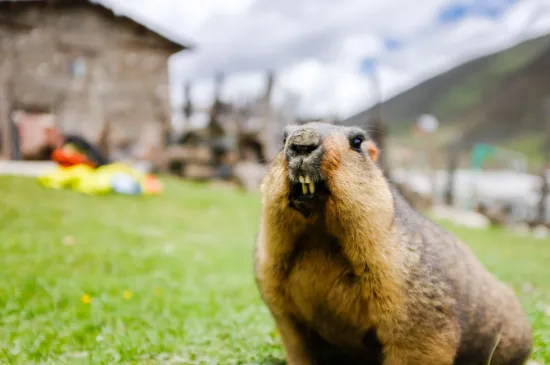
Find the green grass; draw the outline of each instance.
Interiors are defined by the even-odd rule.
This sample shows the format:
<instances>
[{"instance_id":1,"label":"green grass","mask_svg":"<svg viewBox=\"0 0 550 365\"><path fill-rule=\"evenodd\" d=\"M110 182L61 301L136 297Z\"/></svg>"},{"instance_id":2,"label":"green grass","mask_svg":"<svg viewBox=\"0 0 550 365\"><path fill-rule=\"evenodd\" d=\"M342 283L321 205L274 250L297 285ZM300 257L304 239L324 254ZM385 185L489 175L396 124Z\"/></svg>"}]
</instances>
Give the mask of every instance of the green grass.
<instances>
[{"instance_id":1,"label":"green grass","mask_svg":"<svg viewBox=\"0 0 550 365\"><path fill-rule=\"evenodd\" d=\"M509 141L505 147L524 154L528 160L529 166L531 170L538 174L542 166L544 166L544 157L543 153L544 137L545 137L543 133L529 133Z\"/></svg>"},{"instance_id":2,"label":"green grass","mask_svg":"<svg viewBox=\"0 0 550 365\"><path fill-rule=\"evenodd\" d=\"M474 230L455 226L446 222L441 222L444 227L450 230L470 245L479 259L486 267L500 279L513 286L530 319L534 329L534 337L535 347L533 357L545 364L550 364L550 240L540 240L529 237L521 237L502 230L493 229L485 230Z\"/></svg>"},{"instance_id":3,"label":"green grass","mask_svg":"<svg viewBox=\"0 0 550 365\"><path fill-rule=\"evenodd\" d=\"M171 364L277 364L283 354L269 314L259 297L253 278L252 256L259 211L258 196L167 180L166 193L159 197L90 197L67 191L45 190L32 179L0 177L0 357L1 364ZM550 242L516 237L497 231L475 231L449 226L471 244L482 261L500 277L517 288L535 329L536 346L534 357L550 364L550 318L544 314L544 308L550 304ZM91 296L91 303L85 304L84 295Z\"/></svg>"}]
</instances>

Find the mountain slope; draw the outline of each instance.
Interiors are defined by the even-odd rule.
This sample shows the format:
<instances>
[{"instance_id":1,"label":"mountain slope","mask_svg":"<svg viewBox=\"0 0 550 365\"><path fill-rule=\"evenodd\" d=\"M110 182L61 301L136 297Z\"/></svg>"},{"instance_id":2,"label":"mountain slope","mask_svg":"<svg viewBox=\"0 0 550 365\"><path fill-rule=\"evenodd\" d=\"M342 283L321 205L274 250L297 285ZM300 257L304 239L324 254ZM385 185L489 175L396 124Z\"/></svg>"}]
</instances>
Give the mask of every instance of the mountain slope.
<instances>
[{"instance_id":1,"label":"mountain slope","mask_svg":"<svg viewBox=\"0 0 550 365\"><path fill-rule=\"evenodd\" d=\"M545 98L550 97L550 46L525 66L496 82L492 89L472 105L468 107L464 114L451 121L464 127L464 140L479 140L496 141L528 133L544 131L544 124L543 103Z\"/></svg>"},{"instance_id":2,"label":"mountain slope","mask_svg":"<svg viewBox=\"0 0 550 365\"><path fill-rule=\"evenodd\" d=\"M468 127L469 138L480 139L498 139L507 138L519 128L512 128L512 123L529 126L528 130L539 130L541 126L540 119L534 113L544 95L549 92L550 84L547 80L550 68L549 59L544 55L550 51L550 34L520 44L509 49L471 61L430 79L392 98L381 104L382 118L389 123L392 134L397 135L408 132L410 127L422 113L430 113L438 117L443 127ZM344 124L363 124L375 111L374 107L347 119ZM511 128L503 128L496 134L489 133L495 124L503 121Z\"/></svg>"}]
</instances>

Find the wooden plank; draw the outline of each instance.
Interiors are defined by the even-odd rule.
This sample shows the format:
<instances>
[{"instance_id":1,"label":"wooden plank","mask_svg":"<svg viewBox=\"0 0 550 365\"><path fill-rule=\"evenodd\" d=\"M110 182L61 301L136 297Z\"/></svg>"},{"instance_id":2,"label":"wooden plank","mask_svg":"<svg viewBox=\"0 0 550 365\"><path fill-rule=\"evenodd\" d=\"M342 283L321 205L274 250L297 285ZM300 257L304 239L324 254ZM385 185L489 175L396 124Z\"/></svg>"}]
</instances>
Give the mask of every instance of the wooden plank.
<instances>
[{"instance_id":1,"label":"wooden plank","mask_svg":"<svg viewBox=\"0 0 550 365\"><path fill-rule=\"evenodd\" d=\"M185 178L193 180L200 180L198 181L211 180L215 175L215 171L213 167L205 165L197 164L188 164L190 165L185 165L183 174Z\"/></svg>"},{"instance_id":2,"label":"wooden plank","mask_svg":"<svg viewBox=\"0 0 550 365\"><path fill-rule=\"evenodd\" d=\"M5 56L1 58L0 65L0 128L2 139L1 144L0 157L7 159L11 158L12 142L12 132L10 118L11 108L12 110L11 99L9 91L9 82L13 67L12 66L13 58L11 50L12 47L10 39L5 38L0 45L0 51Z\"/></svg>"}]
</instances>

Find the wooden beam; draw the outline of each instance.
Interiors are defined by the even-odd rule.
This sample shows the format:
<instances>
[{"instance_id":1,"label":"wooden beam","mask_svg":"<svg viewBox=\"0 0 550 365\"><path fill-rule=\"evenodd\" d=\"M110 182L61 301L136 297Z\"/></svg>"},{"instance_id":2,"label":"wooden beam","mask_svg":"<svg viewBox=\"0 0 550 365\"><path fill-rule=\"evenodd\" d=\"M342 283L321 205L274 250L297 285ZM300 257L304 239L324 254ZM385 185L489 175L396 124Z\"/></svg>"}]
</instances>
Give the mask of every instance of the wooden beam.
<instances>
[{"instance_id":1,"label":"wooden beam","mask_svg":"<svg viewBox=\"0 0 550 365\"><path fill-rule=\"evenodd\" d=\"M223 72L219 72L215 75L215 79L214 100L210 111L210 115L209 128L210 138L215 138L220 136L223 132L220 125L219 116L221 109L222 105L221 98L221 92L225 79L225 75Z\"/></svg>"},{"instance_id":2,"label":"wooden beam","mask_svg":"<svg viewBox=\"0 0 550 365\"><path fill-rule=\"evenodd\" d=\"M266 88L264 96L264 101L269 104L272 94L273 87L274 85L275 75L273 71L268 71L266 75Z\"/></svg>"},{"instance_id":3,"label":"wooden beam","mask_svg":"<svg viewBox=\"0 0 550 365\"><path fill-rule=\"evenodd\" d=\"M544 160L547 168L549 167L550 163L550 96L548 96L545 100L544 116L545 124L545 131L544 152L543 150L544 156Z\"/></svg>"},{"instance_id":4,"label":"wooden beam","mask_svg":"<svg viewBox=\"0 0 550 365\"><path fill-rule=\"evenodd\" d=\"M546 220L547 210L547 206L546 202L550 193L550 181L548 178L548 172L550 168L550 96L547 96L543 102L543 115L545 127L545 137L542 148L542 151L544 163L541 173L541 179L540 198L537 209L538 217L538 223L544 224Z\"/></svg>"},{"instance_id":5,"label":"wooden beam","mask_svg":"<svg viewBox=\"0 0 550 365\"><path fill-rule=\"evenodd\" d=\"M444 200L445 204L449 206L453 206L455 202L454 189L455 187L456 171L458 167L459 159L459 143L453 140L448 147L447 174L447 182L444 194Z\"/></svg>"},{"instance_id":6,"label":"wooden beam","mask_svg":"<svg viewBox=\"0 0 550 365\"><path fill-rule=\"evenodd\" d=\"M0 45L0 50L4 57L0 58L0 127L2 139L1 145L0 156L9 160L12 156L12 144L13 126L11 121L12 101L10 90L10 82L13 71L13 40L5 38Z\"/></svg>"},{"instance_id":7,"label":"wooden beam","mask_svg":"<svg viewBox=\"0 0 550 365\"><path fill-rule=\"evenodd\" d=\"M0 29L5 29L11 32L29 32L34 28L33 24L22 22L12 17L0 14Z\"/></svg>"},{"instance_id":8,"label":"wooden beam","mask_svg":"<svg viewBox=\"0 0 550 365\"><path fill-rule=\"evenodd\" d=\"M184 85L184 96L185 100L184 104L183 113L186 119L190 118L193 112L193 107L191 97L191 92L192 86L190 81L187 81Z\"/></svg>"},{"instance_id":9,"label":"wooden beam","mask_svg":"<svg viewBox=\"0 0 550 365\"><path fill-rule=\"evenodd\" d=\"M381 153L378 159L378 163L382 171L387 178L391 177L390 176L389 158L387 148L387 142L388 128L379 116L375 116L372 123L371 128L372 128L371 137L379 149L380 149Z\"/></svg>"}]
</instances>

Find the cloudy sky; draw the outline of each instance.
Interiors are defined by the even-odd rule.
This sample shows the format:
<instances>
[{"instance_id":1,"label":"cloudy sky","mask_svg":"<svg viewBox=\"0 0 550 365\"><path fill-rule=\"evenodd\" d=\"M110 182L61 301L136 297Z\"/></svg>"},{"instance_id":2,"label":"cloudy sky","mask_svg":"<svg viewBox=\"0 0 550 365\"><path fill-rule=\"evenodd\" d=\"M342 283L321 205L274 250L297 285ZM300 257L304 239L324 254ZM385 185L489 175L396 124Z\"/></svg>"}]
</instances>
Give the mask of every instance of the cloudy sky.
<instances>
[{"instance_id":1,"label":"cloudy sky","mask_svg":"<svg viewBox=\"0 0 550 365\"><path fill-rule=\"evenodd\" d=\"M174 101L181 101L183 79L194 81L193 100L197 103L210 103L212 96L212 77L218 69L229 74L223 96L227 99L243 99L262 92L264 80L263 74L269 67L277 72L275 103L282 103L287 95L299 95L298 110L303 115L329 115L349 116L376 102L370 76L374 69L380 79L383 98L388 98L430 77L470 59L509 47L523 40L550 32L550 0L299 0L100 0L117 11L153 26L159 26L198 46L194 52L183 52L173 57L170 64Z\"/></svg>"}]
</instances>

